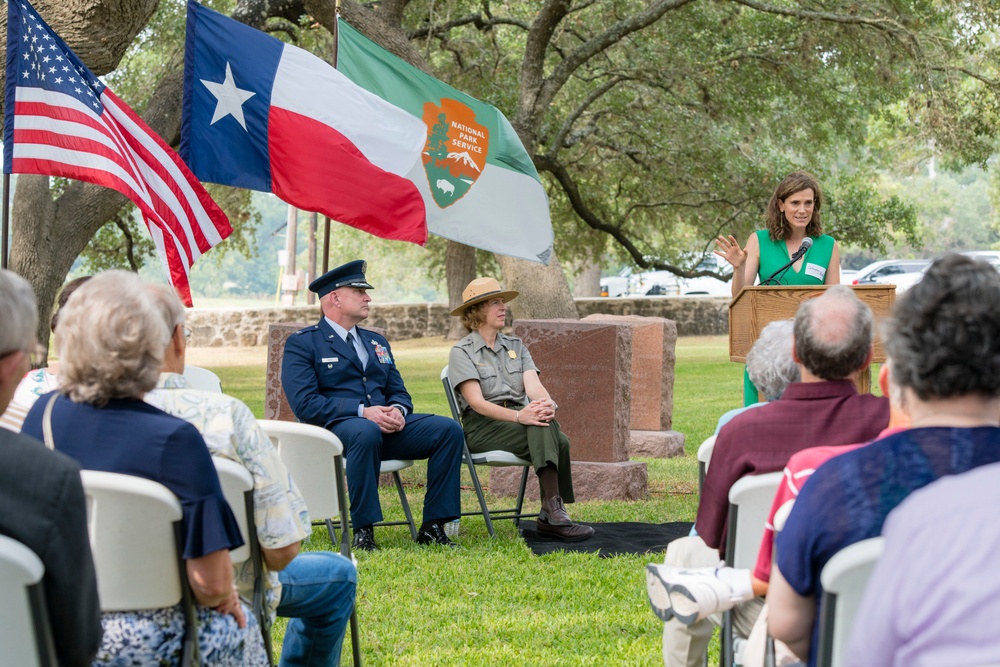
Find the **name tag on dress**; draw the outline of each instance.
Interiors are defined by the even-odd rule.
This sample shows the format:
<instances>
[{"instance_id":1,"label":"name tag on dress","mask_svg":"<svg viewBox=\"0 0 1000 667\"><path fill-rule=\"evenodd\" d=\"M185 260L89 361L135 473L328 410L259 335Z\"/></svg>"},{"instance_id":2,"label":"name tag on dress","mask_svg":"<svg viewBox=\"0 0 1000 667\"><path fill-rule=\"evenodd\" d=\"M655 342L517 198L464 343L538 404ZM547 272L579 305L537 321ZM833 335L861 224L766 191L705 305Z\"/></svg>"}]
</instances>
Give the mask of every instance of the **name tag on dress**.
<instances>
[{"instance_id":1,"label":"name tag on dress","mask_svg":"<svg viewBox=\"0 0 1000 667\"><path fill-rule=\"evenodd\" d=\"M339 361L339 357L331 357L329 358L323 358L321 359L321 363L334 363Z\"/></svg>"},{"instance_id":2,"label":"name tag on dress","mask_svg":"<svg viewBox=\"0 0 1000 667\"><path fill-rule=\"evenodd\" d=\"M827 269L817 264L807 263L805 269L805 274L820 280L824 280Z\"/></svg>"}]
</instances>

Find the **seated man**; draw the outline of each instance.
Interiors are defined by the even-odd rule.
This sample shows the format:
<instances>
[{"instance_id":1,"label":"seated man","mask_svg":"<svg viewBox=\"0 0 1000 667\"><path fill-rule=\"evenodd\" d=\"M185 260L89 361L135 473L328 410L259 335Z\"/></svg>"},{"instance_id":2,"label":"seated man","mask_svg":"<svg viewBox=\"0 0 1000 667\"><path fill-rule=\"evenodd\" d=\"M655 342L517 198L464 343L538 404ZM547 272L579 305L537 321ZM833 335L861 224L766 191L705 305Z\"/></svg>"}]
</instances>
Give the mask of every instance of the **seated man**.
<instances>
[{"instance_id":1,"label":"seated man","mask_svg":"<svg viewBox=\"0 0 1000 667\"><path fill-rule=\"evenodd\" d=\"M371 285L365 280L366 262L357 260L334 269L313 281L308 288L319 295L323 317L318 324L298 331L286 340L282 368L282 385L294 414L300 421L330 429L344 444L355 549L371 551L377 549L372 526L383 518L378 495L378 476L382 459L428 459L427 483L422 522L416 542L456 547L444 532L444 524L461 515L459 477L464 441L461 426L452 419L434 415L413 413L413 404L395 364L388 342L379 334L356 326L368 317Z\"/></svg>"},{"instance_id":2,"label":"seated man","mask_svg":"<svg viewBox=\"0 0 1000 667\"><path fill-rule=\"evenodd\" d=\"M668 546L665 571L712 566L712 578L725 543L729 489L741 476L780 471L794 452L817 445L841 445L871 440L888 424L888 402L885 398L857 394L854 381L859 371L867 368L872 356L873 314L847 287L833 286L821 296L801 303L795 318L793 354L800 368L802 381L789 384L780 399L736 416L720 430L706 477L695 526L698 536L676 540ZM662 567L653 565L647 570L647 582L654 610L665 623L663 648L665 665L701 665L718 615L697 622L698 603L685 587L670 591L661 574ZM751 599L734 608L734 628L743 638L748 636L763 602L745 590L750 578L743 576L725 580L735 600ZM684 610L680 613L690 625L679 622L676 604ZM725 578L732 570L718 571Z\"/></svg>"},{"instance_id":3,"label":"seated man","mask_svg":"<svg viewBox=\"0 0 1000 667\"><path fill-rule=\"evenodd\" d=\"M775 538L776 560L768 590L769 630L776 639L784 641L797 656L815 665L821 571L832 556L848 545L879 534L887 514L912 492L937 479L1000 460L1000 275L989 265L961 255L948 255L931 264L922 280L900 297L883 331L891 378L899 387L912 420L912 428L830 459L816 470L799 495L782 532Z\"/></svg>"},{"instance_id":4,"label":"seated man","mask_svg":"<svg viewBox=\"0 0 1000 667\"><path fill-rule=\"evenodd\" d=\"M59 664L65 667L87 667L96 654L103 635L96 578L87 529L86 503L78 464L67 456L47 449L37 440L0 428L0 533L24 544L38 556L45 568L42 581ZM28 283L12 272L0 269L0 413L6 409L19 382L29 368L29 359L35 352L37 316L35 297Z\"/></svg>"},{"instance_id":5,"label":"seated man","mask_svg":"<svg viewBox=\"0 0 1000 667\"><path fill-rule=\"evenodd\" d=\"M311 535L312 527L304 501L267 435L258 425L250 409L240 401L227 395L188 388L183 373L186 349L183 306L171 287L164 285L149 285L159 309L173 334L167 346L157 387L145 396L146 402L168 413L188 421L200 431L212 455L239 463L251 473L254 483L254 521L266 570L265 587L266 610L272 621L275 615L290 618L284 637L279 666L306 665L320 667L338 665L347 624L354 606L357 576L354 565L341 555L327 552L300 552L300 543ZM253 567L249 560L236 566L235 580L242 596L249 600L253 594Z\"/></svg>"}]
</instances>

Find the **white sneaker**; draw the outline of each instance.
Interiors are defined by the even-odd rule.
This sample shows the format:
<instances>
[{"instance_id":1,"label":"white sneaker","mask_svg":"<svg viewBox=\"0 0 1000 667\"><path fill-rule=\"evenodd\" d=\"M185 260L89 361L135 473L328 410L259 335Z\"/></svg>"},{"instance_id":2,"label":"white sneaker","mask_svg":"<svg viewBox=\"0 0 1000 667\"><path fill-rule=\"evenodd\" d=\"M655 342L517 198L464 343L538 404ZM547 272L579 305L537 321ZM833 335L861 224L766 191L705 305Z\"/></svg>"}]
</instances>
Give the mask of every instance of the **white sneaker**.
<instances>
[{"instance_id":1,"label":"white sneaker","mask_svg":"<svg viewBox=\"0 0 1000 667\"><path fill-rule=\"evenodd\" d=\"M729 567L684 569L668 565L650 564L647 568L647 590L652 607L659 618L665 622L673 617L683 624L688 625L707 618L712 614L730 609L736 604L754 598L748 570L735 570Z\"/></svg>"}]
</instances>

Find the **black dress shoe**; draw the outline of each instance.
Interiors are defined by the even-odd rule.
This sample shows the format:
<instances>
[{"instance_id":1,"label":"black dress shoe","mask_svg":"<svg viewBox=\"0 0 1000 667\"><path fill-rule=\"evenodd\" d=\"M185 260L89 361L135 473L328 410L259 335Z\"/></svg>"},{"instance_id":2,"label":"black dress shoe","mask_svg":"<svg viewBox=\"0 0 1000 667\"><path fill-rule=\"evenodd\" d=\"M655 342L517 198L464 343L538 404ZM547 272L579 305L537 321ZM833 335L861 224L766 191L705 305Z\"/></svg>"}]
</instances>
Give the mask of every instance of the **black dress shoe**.
<instances>
[{"instance_id":1,"label":"black dress shoe","mask_svg":"<svg viewBox=\"0 0 1000 667\"><path fill-rule=\"evenodd\" d=\"M356 550L373 552L379 549L374 537L374 532L372 527L363 527L357 529L354 533L352 545L352 549Z\"/></svg>"},{"instance_id":2,"label":"black dress shoe","mask_svg":"<svg viewBox=\"0 0 1000 667\"><path fill-rule=\"evenodd\" d=\"M451 540L439 524L430 524L428 527L419 529L417 536L416 543L424 545L435 544L449 547L450 548L460 548L460 546Z\"/></svg>"}]
</instances>

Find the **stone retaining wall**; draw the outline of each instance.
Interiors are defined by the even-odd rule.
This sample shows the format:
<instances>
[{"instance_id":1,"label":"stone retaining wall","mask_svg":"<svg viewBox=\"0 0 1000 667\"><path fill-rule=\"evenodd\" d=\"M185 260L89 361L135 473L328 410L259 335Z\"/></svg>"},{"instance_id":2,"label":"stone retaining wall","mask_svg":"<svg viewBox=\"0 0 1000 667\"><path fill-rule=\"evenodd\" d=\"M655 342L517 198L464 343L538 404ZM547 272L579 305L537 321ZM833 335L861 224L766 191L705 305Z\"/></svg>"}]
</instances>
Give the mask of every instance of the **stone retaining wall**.
<instances>
[{"instance_id":1,"label":"stone retaining wall","mask_svg":"<svg viewBox=\"0 0 1000 667\"><path fill-rule=\"evenodd\" d=\"M679 336L708 335L724 335L728 333L728 299L720 297L637 297L633 298L601 298L575 299L580 318L596 313L615 315L635 315L665 318L676 321ZM317 322L320 316L319 306L306 306L228 309L191 309L187 315L187 326L194 332L190 345L201 347L262 346L267 344L267 331L270 324L288 322ZM367 322L371 326L385 329L391 341L416 338L445 336L450 322L449 309L444 303L420 303L416 304L372 304Z\"/></svg>"}]
</instances>

